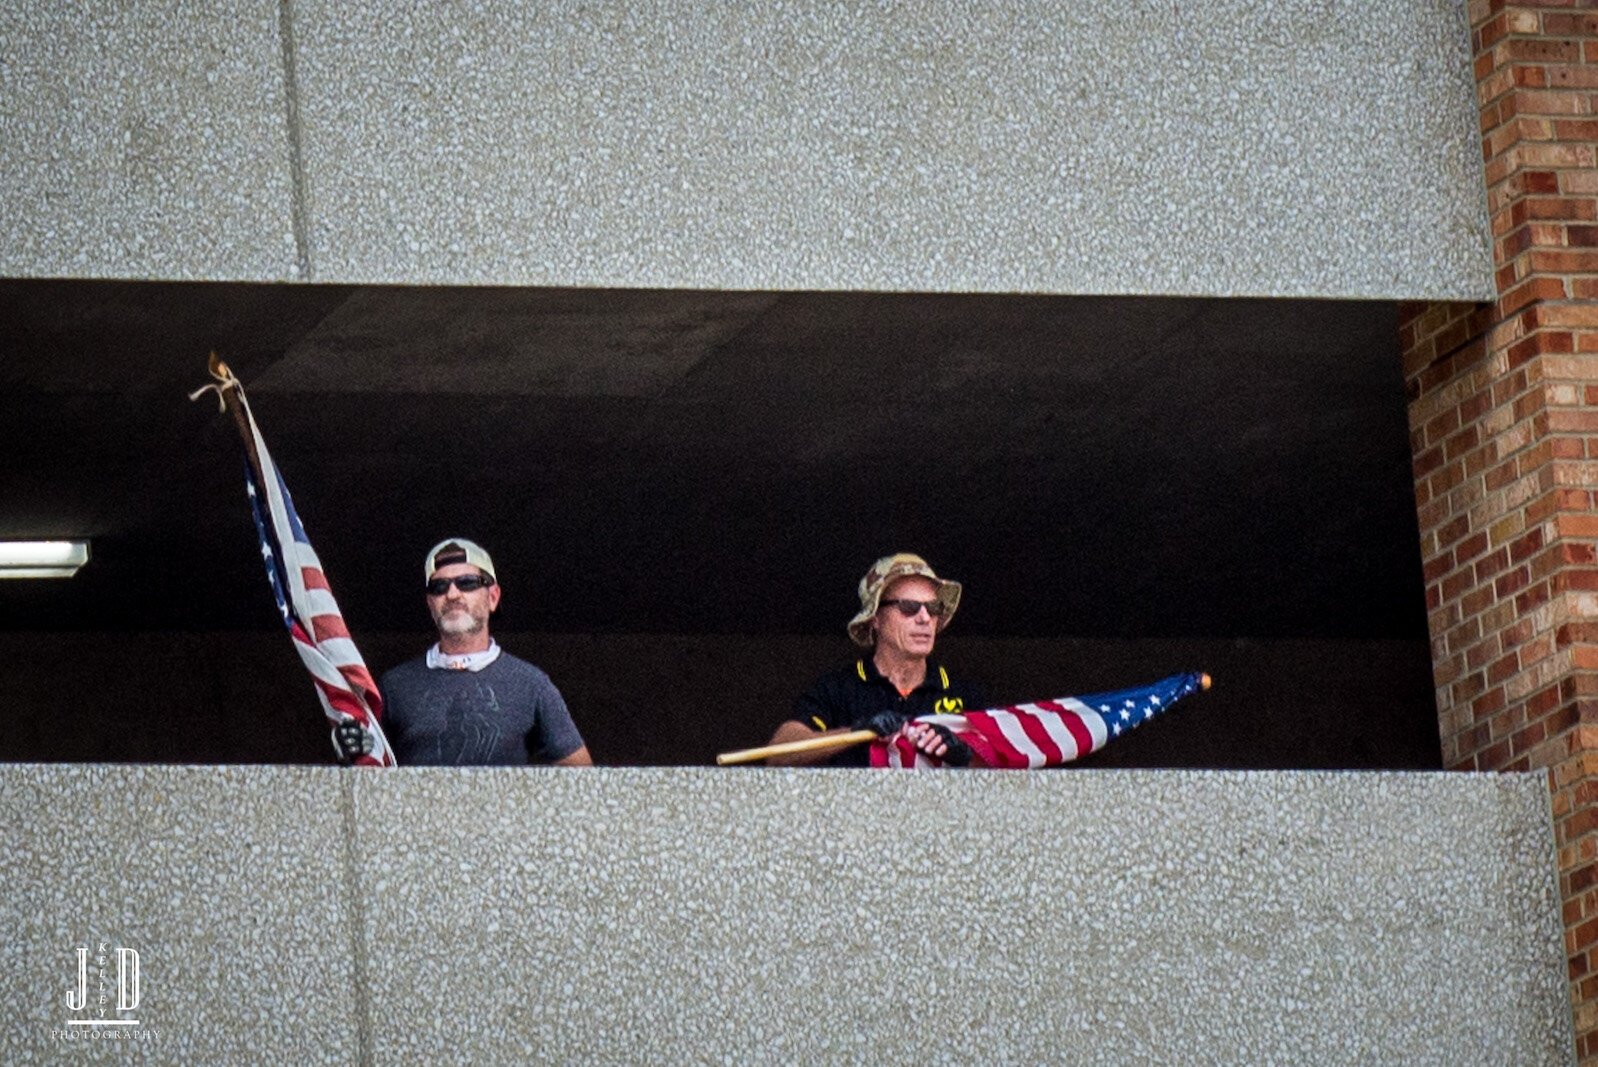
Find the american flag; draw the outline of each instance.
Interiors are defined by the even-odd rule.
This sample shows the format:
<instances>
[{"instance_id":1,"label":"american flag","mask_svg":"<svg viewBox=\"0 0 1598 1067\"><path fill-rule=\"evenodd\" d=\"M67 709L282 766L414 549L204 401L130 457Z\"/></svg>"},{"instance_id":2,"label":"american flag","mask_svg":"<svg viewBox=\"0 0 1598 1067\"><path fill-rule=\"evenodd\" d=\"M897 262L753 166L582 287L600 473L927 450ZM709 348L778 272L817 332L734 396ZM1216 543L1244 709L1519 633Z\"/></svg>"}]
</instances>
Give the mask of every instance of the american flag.
<instances>
[{"instance_id":1,"label":"american flag","mask_svg":"<svg viewBox=\"0 0 1598 1067\"><path fill-rule=\"evenodd\" d=\"M1200 671L1173 675L1142 687L1080 697L1068 697L953 715L924 715L913 721L944 725L972 749L971 766L1010 769L1058 766L1098 750L1111 740L1158 715L1183 698L1209 686L1209 677ZM873 767L917 768L943 766L942 761L923 755L904 737L872 742L870 756Z\"/></svg>"},{"instance_id":2,"label":"american flag","mask_svg":"<svg viewBox=\"0 0 1598 1067\"><path fill-rule=\"evenodd\" d=\"M296 650L312 678L326 716L336 725L351 717L361 724L372 740L372 752L355 760L358 765L394 766L396 761L379 724L383 712L381 694L350 636L316 554L294 509L285 481L272 460L240 389L236 396L246 418L260 466L260 479L246 462L246 483L267 575L281 615Z\"/></svg>"}]
</instances>

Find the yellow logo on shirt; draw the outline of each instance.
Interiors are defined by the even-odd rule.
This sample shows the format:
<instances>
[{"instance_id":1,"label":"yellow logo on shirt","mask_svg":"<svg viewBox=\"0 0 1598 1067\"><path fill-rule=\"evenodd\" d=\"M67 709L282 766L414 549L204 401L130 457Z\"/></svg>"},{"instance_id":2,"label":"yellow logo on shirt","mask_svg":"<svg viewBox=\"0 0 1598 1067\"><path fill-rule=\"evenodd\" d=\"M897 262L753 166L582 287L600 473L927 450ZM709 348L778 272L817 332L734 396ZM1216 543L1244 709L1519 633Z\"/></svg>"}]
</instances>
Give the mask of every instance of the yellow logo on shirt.
<instances>
[{"instance_id":1,"label":"yellow logo on shirt","mask_svg":"<svg viewBox=\"0 0 1598 1067\"><path fill-rule=\"evenodd\" d=\"M962 698L945 696L937 700L934 705L934 712L940 714L955 714L963 711L963 702Z\"/></svg>"}]
</instances>

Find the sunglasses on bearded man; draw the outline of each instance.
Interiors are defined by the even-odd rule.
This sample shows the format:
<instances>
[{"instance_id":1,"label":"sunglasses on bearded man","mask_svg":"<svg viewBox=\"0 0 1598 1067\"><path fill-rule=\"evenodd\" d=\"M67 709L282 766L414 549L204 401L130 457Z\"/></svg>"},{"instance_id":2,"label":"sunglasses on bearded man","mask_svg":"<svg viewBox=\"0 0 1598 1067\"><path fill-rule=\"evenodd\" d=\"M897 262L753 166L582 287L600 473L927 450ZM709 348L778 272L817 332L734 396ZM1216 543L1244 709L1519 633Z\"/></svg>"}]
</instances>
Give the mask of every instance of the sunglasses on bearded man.
<instances>
[{"instance_id":1,"label":"sunglasses on bearded man","mask_svg":"<svg viewBox=\"0 0 1598 1067\"><path fill-rule=\"evenodd\" d=\"M445 595L452 584L462 592L467 593L494 585L494 579L486 575L467 574L450 578L434 578L425 583L428 595L436 597Z\"/></svg>"}]
</instances>

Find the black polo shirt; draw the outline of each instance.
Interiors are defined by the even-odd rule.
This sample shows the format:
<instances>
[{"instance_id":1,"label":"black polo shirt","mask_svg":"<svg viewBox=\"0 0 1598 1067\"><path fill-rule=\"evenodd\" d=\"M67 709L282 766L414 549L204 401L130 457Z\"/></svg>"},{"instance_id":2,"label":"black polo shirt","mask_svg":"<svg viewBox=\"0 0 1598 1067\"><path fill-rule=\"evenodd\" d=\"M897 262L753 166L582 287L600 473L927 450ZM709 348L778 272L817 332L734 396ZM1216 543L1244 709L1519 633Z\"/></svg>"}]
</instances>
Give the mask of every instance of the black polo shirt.
<instances>
[{"instance_id":1,"label":"black polo shirt","mask_svg":"<svg viewBox=\"0 0 1598 1067\"><path fill-rule=\"evenodd\" d=\"M902 696L892 682L880 674L871 657L862 657L849 667L827 673L795 701L792 719L819 731L849 726L860 719L883 710L892 710L907 717L939 713L956 713L986 708L986 694L982 687L969 679L953 677L941 664L929 660L925 681L910 693ZM864 766L868 764L868 747L863 744L844 749L827 762L839 766Z\"/></svg>"}]
</instances>

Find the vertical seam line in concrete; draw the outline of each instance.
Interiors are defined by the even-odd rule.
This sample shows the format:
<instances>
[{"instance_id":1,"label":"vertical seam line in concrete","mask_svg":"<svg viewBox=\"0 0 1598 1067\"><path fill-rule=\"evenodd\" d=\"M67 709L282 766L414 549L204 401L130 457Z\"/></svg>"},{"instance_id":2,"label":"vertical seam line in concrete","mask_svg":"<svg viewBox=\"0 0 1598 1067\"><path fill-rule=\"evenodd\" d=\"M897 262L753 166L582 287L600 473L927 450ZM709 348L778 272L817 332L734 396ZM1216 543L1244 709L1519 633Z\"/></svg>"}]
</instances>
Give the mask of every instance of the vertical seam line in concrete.
<instances>
[{"instance_id":1,"label":"vertical seam line in concrete","mask_svg":"<svg viewBox=\"0 0 1598 1067\"><path fill-rule=\"evenodd\" d=\"M360 770L347 768L338 772L342 780L341 797L342 818L344 823L344 870L346 894L351 913L351 940L352 982L356 1004L356 1014L358 1063L369 1066L375 1062L372 1026L371 993L367 938L366 913L361 876L355 789Z\"/></svg>"},{"instance_id":2,"label":"vertical seam line in concrete","mask_svg":"<svg viewBox=\"0 0 1598 1067\"><path fill-rule=\"evenodd\" d=\"M295 249L295 269L301 282L313 281L313 272L308 241L306 187L303 156L301 120L298 101L299 92L297 74L293 5L292 0L279 0L279 24L285 99L291 190L291 225Z\"/></svg>"}]
</instances>

